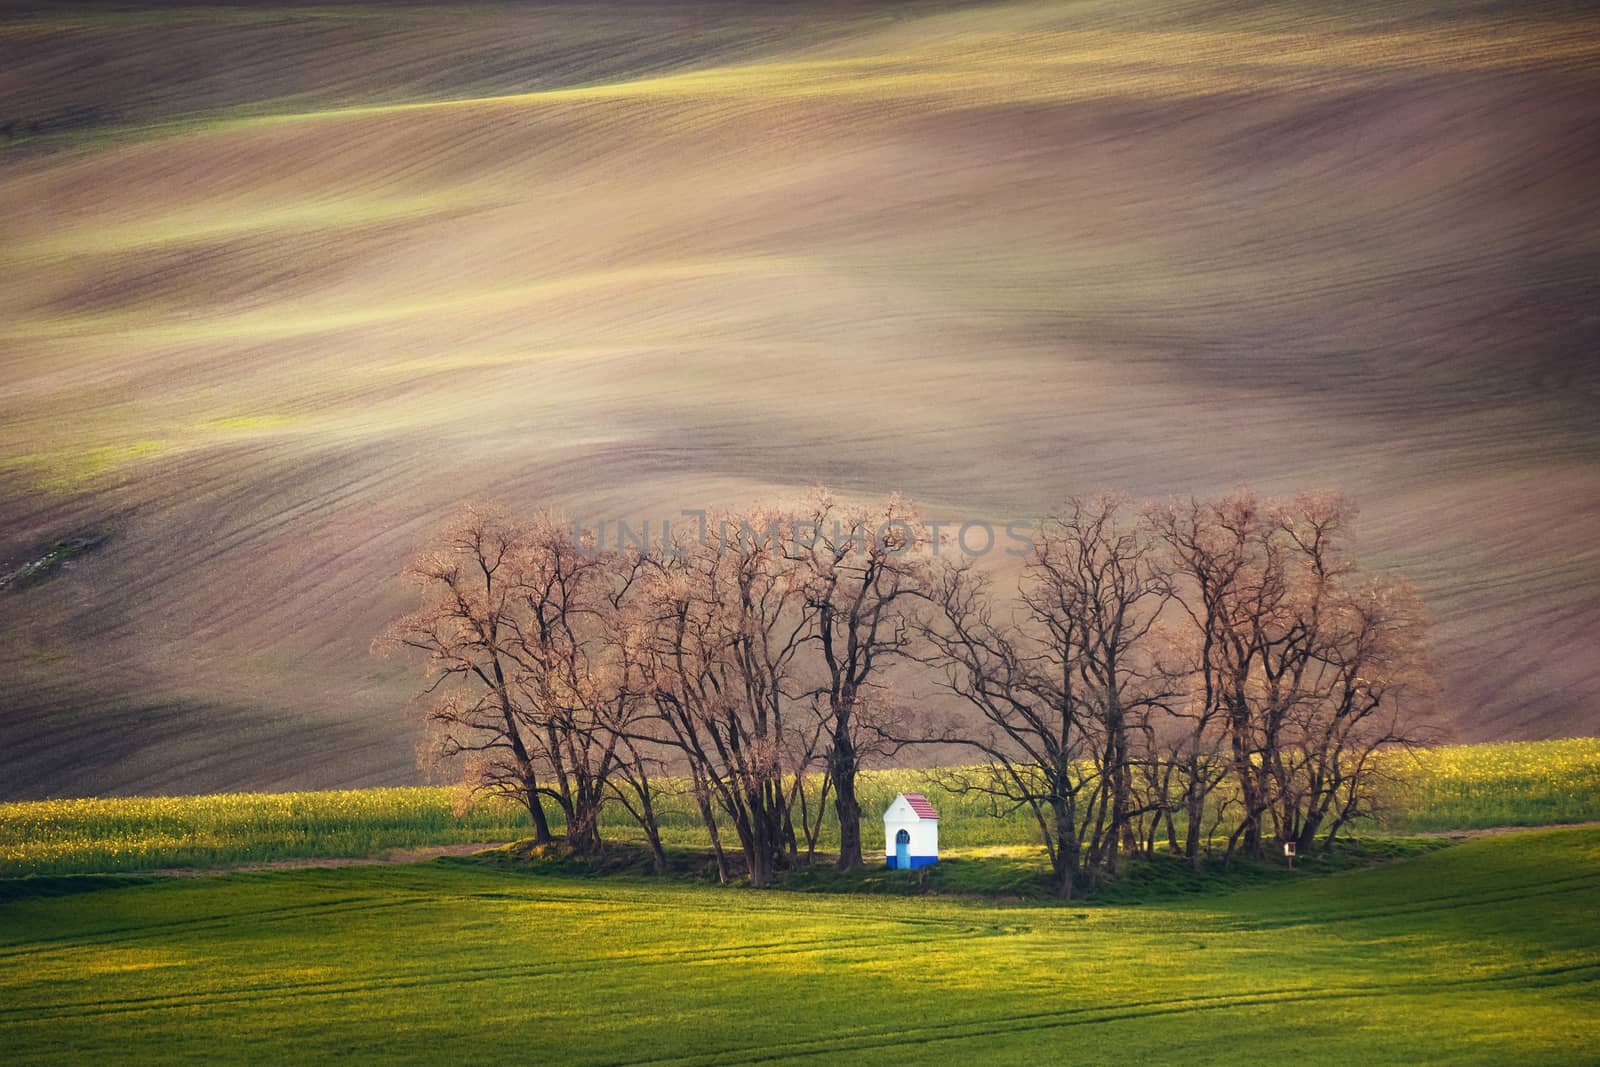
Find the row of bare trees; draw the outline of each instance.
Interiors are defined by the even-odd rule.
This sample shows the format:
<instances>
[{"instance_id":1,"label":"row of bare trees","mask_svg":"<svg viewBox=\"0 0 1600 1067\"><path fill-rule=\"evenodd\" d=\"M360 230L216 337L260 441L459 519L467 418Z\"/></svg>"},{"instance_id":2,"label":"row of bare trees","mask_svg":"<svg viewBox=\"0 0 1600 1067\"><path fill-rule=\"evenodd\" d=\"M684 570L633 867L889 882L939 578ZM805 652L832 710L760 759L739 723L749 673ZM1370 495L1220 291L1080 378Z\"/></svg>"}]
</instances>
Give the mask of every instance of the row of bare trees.
<instances>
[{"instance_id":1,"label":"row of bare trees","mask_svg":"<svg viewBox=\"0 0 1600 1067\"><path fill-rule=\"evenodd\" d=\"M1370 812L1380 775L1375 753L1421 740L1420 711L1430 694L1420 602L1404 580L1361 576L1346 549L1353 509L1336 493L1305 494L1276 505L1245 494L1132 509L1117 499L1076 500L1039 530L1015 598L996 596L989 579L970 564L944 567L931 598L935 610L924 630L948 690L977 712L986 730L956 722L942 737L978 748L989 760L984 773L958 772L957 788L984 790L1035 813L1062 895L1117 868L1124 854L1152 852L1160 842L1195 865L1220 836L1223 851L1262 857L1268 841L1305 848L1331 841L1356 816Z\"/></svg>"},{"instance_id":2,"label":"row of bare trees","mask_svg":"<svg viewBox=\"0 0 1600 1067\"><path fill-rule=\"evenodd\" d=\"M516 797L529 811L538 841L552 840L546 804L560 808L573 849L594 850L602 807L613 799L640 821L660 867L665 863L656 811L660 780L668 769L686 779L725 879L732 875L727 850L736 847L754 884L814 854L829 798L840 827L840 866L861 865L860 807L854 784L863 759L885 745L883 672L913 651L913 602L923 591L926 566L913 542L921 525L897 497L872 507L851 507L818 492L801 511L714 516L717 537L682 532L663 544L625 549L603 546L596 535L542 515L524 524L492 512L470 509L410 571L421 592L421 610L396 621L380 644L426 652L432 704L424 764L458 766L474 791Z\"/></svg>"},{"instance_id":3,"label":"row of bare trees","mask_svg":"<svg viewBox=\"0 0 1600 1067\"><path fill-rule=\"evenodd\" d=\"M573 850L598 850L601 810L615 802L643 826L659 869L666 863L658 816L664 781L691 796L725 881L743 869L757 886L814 857L830 801L844 869L862 864L859 768L913 744L979 754L935 773L950 788L984 793L1035 818L1061 895L1069 897L1117 870L1126 857L1165 848L1195 864L1210 851L1262 856L1270 843L1326 843L1372 805L1381 749L1417 740L1412 711L1428 697L1420 604L1405 581L1361 576L1347 550L1353 509L1334 493L1266 503L1247 493L1137 508L1114 496L1074 501L1034 528L1020 574L965 555L897 496L870 506L846 505L821 490L800 506L720 516L656 543L605 547L598 535L542 515L522 524L490 511L468 511L413 568L422 606L394 624L382 644L427 652L432 703L424 762L456 769L476 792L513 796L528 809L539 842L553 840L547 804L559 808Z\"/></svg>"}]
</instances>

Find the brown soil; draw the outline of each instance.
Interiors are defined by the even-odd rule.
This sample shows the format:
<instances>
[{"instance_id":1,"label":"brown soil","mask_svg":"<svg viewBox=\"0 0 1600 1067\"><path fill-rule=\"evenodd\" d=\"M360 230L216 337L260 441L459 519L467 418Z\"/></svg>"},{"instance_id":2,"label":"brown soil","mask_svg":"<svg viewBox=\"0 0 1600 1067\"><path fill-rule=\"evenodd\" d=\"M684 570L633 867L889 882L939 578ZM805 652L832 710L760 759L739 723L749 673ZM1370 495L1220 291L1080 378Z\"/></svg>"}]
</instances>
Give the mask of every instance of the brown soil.
<instances>
[{"instance_id":1,"label":"brown soil","mask_svg":"<svg viewBox=\"0 0 1600 1067\"><path fill-rule=\"evenodd\" d=\"M1264 492L1340 486L1360 501L1362 559L1415 578L1428 604L1445 708L1461 741L1600 733L1600 359L1592 280L1600 239L1591 180L1600 163L1600 17L1571 6L1417 0L1404 6L1096 0L1070 4L590 3L553 5L222 5L1 16L0 175L0 574L71 532L116 525L105 546L0 599L0 798L413 783L418 664L370 657L370 642L415 596L401 573L450 512L474 499L636 524L832 482L859 494L902 490L948 520L1018 521L1105 487L1152 499L1252 484ZM272 122L160 124L215 113L280 115Z\"/></svg>"}]
</instances>

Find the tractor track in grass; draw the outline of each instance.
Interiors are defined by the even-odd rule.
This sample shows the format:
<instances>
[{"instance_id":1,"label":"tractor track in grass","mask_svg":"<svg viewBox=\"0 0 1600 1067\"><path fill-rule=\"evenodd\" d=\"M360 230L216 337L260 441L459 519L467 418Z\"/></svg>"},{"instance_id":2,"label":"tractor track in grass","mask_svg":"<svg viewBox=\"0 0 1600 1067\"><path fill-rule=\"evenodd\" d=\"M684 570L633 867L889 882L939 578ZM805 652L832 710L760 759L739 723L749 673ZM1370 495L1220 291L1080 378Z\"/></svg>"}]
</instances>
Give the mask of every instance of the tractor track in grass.
<instances>
[{"instance_id":1,"label":"tractor track in grass","mask_svg":"<svg viewBox=\"0 0 1600 1067\"><path fill-rule=\"evenodd\" d=\"M787 939L701 949L682 949L602 955L557 964L515 964L453 968L448 974L420 971L357 982L337 978L279 983L261 983L204 992L0 1008L0 1020L24 1023L166 1009L197 1009L232 1003L328 997L505 980L551 978L627 966L733 963L780 958L822 951L883 951L894 945L926 943L942 944L957 940L1008 935L1004 928L970 929L914 937L878 935L853 938L821 937L803 941Z\"/></svg>"},{"instance_id":2,"label":"tractor track in grass","mask_svg":"<svg viewBox=\"0 0 1600 1067\"><path fill-rule=\"evenodd\" d=\"M1569 878L1539 883L1535 886L1470 897L1446 896L1418 899L1396 908L1353 912L1346 914L1289 916L1242 920L1224 925L1224 929L1241 932L1262 931L1308 925L1319 925L1392 918L1477 907L1511 903L1538 898L1564 895L1581 889L1592 888L1600 896L1600 879L1592 876L1574 876Z\"/></svg>"},{"instance_id":3,"label":"tractor track in grass","mask_svg":"<svg viewBox=\"0 0 1600 1067\"><path fill-rule=\"evenodd\" d=\"M109 929L38 940L8 942L0 946L0 960L34 955L43 947L99 946L134 943L178 931L202 931L233 926L249 921L272 922L310 916L388 910L409 906L424 901L433 902L431 898L386 899L371 897L358 897L308 904L289 905L241 914L213 915Z\"/></svg>"},{"instance_id":4,"label":"tractor track in grass","mask_svg":"<svg viewBox=\"0 0 1600 1067\"><path fill-rule=\"evenodd\" d=\"M341 978L275 983L256 983L211 991L0 1008L0 1019L21 1023L165 1010L198 1009L263 1000L298 1000L499 981L537 980L626 967L762 962L823 951L876 952L909 942L932 944L1029 932L1033 927L991 926L912 916L886 920L882 915L844 910L839 917L872 917L895 926L940 927L911 937L882 934L763 941L706 948L603 954L557 964L519 964L455 967L446 974L415 971L359 982ZM1395 992L1399 985L1324 989L1298 987L1231 994L1137 1001L929 1025L916 1031L924 1041L960 1040L1022 1029L1046 1029L1210 1010L1222 1010L1285 1003L1379 996ZM137 928L142 932L167 935L175 929L201 931L255 920L277 921L356 911L438 905L442 898L417 896L374 904L371 898L348 899L227 916L210 916ZM904 1040L905 1030L898 1027L893 1033L865 1031L839 1042L722 1051L701 1057L650 1059L626 1062L699 1063L746 1062L870 1049ZM1419 983L1442 992L1467 986L1490 987L1551 979L1589 983L1600 980L1600 960L1517 972ZM6 956L25 955L32 951L69 951L144 940L95 934L32 943L31 949L13 945ZM597 901L579 894L513 896L518 903L593 906ZM1504 894L1492 898L1432 900L1406 912L1439 910L1504 901ZM1311 921L1297 918L1282 923L1238 924L1232 930L1268 929ZM1545 896L1586 888L1593 879L1574 878ZM633 908L643 904L667 909L671 904L628 900L609 902ZM1382 911L1348 918L1381 918L1394 913ZM768 911L735 906L732 911ZM1418 982L1407 982L1406 989L1417 990Z\"/></svg>"},{"instance_id":5,"label":"tractor track in grass","mask_svg":"<svg viewBox=\"0 0 1600 1067\"><path fill-rule=\"evenodd\" d=\"M43 949L66 951L78 947L132 944L178 931L198 932L241 924L273 923L304 918L442 905L453 899L504 900L521 908L580 906L590 910L619 909L632 913L657 912L676 914L681 903L671 898L652 898L648 886L626 886L634 892L611 899L570 891L547 892L543 885L523 885L525 892L469 892L455 893L421 892L404 896L345 896L329 901L295 904L236 913L204 916L69 934L45 940L0 942L0 960L32 955ZM1015 923L973 923L969 915L947 918L913 915L886 917L863 902L862 907L812 907L809 913L844 920L870 920L904 926L945 930L968 936L995 936L1030 932L1032 926ZM720 913L787 914L786 901L728 897L718 908Z\"/></svg>"},{"instance_id":6,"label":"tractor track in grass","mask_svg":"<svg viewBox=\"0 0 1600 1067\"><path fill-rule=\"evenodd\" d=\"M1142 1000L1048 1012L1027 1013L921 1026L896 1025L893 1029L865 1030L838 1040L747 1047L685 1057L665 1057L610 1061L609 1067L649 1064L694 1066L759 1063L904 1046L909 1039L919 1044L995 1037L1022 1031L1047 1030L1202 1012L1390 996L1403 992L1445 993L1472 988L1492 989L1539 983L1540 979L1579 975L1572 984L1600 983L1600 960L1592 962L1472 978L1327 989L1305 987L1232 994Z\"/></svg>"},{"instance_id":7,"label":"tractor track in grass","mask_svg":"<svg viewBox=\"0 0 1600 1067\"><path fill-rule=\"evenodd\" d=\"M74 949L134 944L178 932L195 933L247 924L252 925L384 911L416 907L436 907L449 903L449 896L421 894L399 898L360 897L225 915L215 915L67 935L61 937L0 945L0 960L37 955L41 951L70 951ZM869 911L812 911L843 919L870 919L899 926L922 927L945 931L942 936L1003 936L1028 932L1032 927L1009 924L975 924L965 918L942 919L910 916L888 918ZM600 901L577 894L510 896L506 900L519 906L559 907L576 905L591 909L608 905L636 913L645 911L676 912L678 907L671 902L653 902L634 900ZM730 908L726 912L764 911L769 909ZM476 899L481 894L465 894Z\"/></svg>"},{"instance_id":8,"label":"tractor track in grass","mask_svg":"<svg viewBox=\"0 0 1600 1067\"><path fill-rule=\"evenodd\" d=\"M783 941L692 951L596 956L567 965L502 965L454 970L446 975L416 972L376 981L323 980L255 984L211 992L130 998L0 1009L0 1018L15 1024L164 1010L197 1010L237 1003L325 998L509 980L552 978L628 965L663 966L678 963L710 964L772 959L824 950L881 950L891 943L885 938L866 937L844 941L826 937L804 942ZM1491 988L1575 975L1580 983L1600 982L1599 961L1494 975L1423 983L1411 982L1326 990L1304 987L1167 999L1144 1000L936 1024L916 1028L861 1032L840 1042L805 1043L721 1051L700 1056L615 1061L620 1064L669 1063L679 1064L742 1063L868 1049L901 1042L909 1031L924 1041L958 1040L1024 1029L1045 1029L1210 1010L1391 995L1402 989L1445 992L1464 987ZM926 937L910 941L944 942L950 938Z\"/></svg>"},{"instance_id":9,"label":"tractor track in grass","mask_svg":"<svg viewBox=\"0 0 1600 1067\"><path fill-rule=\"evenodd\" d=\"M826 972L869 984L896 953L952 961L955 970L935 982L939 1007L905 1023L846 1011L836 1031L784 1025L711 1031L683 1043L600 1042L579 1058L606 1062L699 1065L875 1058L910 1044L949 1057L1015 1033L1030 1042L1114 1040L1136 1028L1228 1029L1242 1019L1311 1011L1354 1014L1410 995L1425 1015L1434 1005L1578 1003L1600 991L1600 950L1579 930L1600 880L1567 867L1574 842L1553 834L1536 842L1536 864L1516 845L1481 869L1488 881L1446 881L1455 891L1418 900L1441 879L1369 872L1371 898L1363 904L1340 891L1281 894L1217 910L1111 908L1087 926L1061 908L983 909L925 899L906 902L729 890L622 879L558 879L464 861L386 870L264 872L226 880L154 880L123 894L106 894L89 914L118 928L11 944L0 1029L22 1045L54 1039L58 1032L135 1032L226 1026L246 1033L288 1016L315 1023L359 1012L377 1019L411 1019L443 1004L529 1005L586 985L609 992L678 988L682 995L648 1012L700 1011L731 976L809 982ZM1193 972L1173 961L1172 981L1098 983L1092 970L1121 957L1092 951L1074 965L1071 945L1134 934L1164 945L1168 926L1194 933L1196 924L1222 936L1232 955ZM1373 920L1354 935L1331 931L1323 948L1363 945L1346 967L1253 967L1286 941L1272 931L1351 918ZM958 960L1092 971L1016 998L968 981ZM1494 923L1508 895L1555 919L1536 939L1510 943L1522 927ZM1418 933L1437 944L1479 932L1505 951L1449 962L1414 940ZM432 929L446 915L459 915L461 937L429 936L401 953L396 931ZM54 913L62 923L80 923L68 898L15 910L22 922ZM333 929L349 951L310 951ZM1390 925L1407 927L1397 954L1374 954L1396 936ZM129 935L132 923L176 915L192 918L162 922ZM1508 846L1461 849L1470 871L1479 855ZM1249 921L1270 900L1276 901L1261 923ZM1307 916L1319 900L1331 914Z\"/></svg>"}]
</instances>

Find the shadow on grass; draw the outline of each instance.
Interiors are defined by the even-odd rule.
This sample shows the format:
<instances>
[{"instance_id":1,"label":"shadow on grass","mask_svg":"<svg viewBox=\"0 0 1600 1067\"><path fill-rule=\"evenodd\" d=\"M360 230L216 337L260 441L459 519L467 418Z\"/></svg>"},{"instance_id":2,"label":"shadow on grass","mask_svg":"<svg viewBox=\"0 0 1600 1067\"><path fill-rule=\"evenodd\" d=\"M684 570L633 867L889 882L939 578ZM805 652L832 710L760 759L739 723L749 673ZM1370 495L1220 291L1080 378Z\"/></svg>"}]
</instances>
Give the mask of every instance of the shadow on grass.
<instances>
[{"instance_id":1,"label":"shadow on grass","mask_svg":"<svg viewBox=\"0 0 1600 1067\"><path fill-rule=\"evenodd\" d=\"M0 905L32 899L71 896L84 893L149 884L161 876L145 874L76 874L72 875L33 875L11 878L0 878Z\"/></svg>"},{"instance_id":2,"label":"shadow on grass","mask_svg":"<svg viewBox=\"0 0 1600 1067\"><path fill-rule=\"evenodd\" d=\"M1117 875L1096 886L1082 886L1073 904L1090 903L1123 905L1222 894L1263 885L1298 880L1415 857L1450 845L1446 839L1374 839L1345 841L1331 850L1299 856L1292 871L1280 861L1205 858L1196 870L1178 858L1160 854L1127 862ZM840 872L830 856L819 856L816 863L780 873L773 890L863 895L946 896L1021 902L1053 902L1059 899L1041 851L1019 848L965 850L943 857L937 864L909 872L874 866ZM434 861L567 878L717 883L716 859L708 849L668 848L666 874L657 876L648 849L631 843L608 843L600 857L577 856L561 842L541 846L525 841L468 856ZM747 885L741 864L730 854L735 884Z\"/></svg>"}]
</instances>

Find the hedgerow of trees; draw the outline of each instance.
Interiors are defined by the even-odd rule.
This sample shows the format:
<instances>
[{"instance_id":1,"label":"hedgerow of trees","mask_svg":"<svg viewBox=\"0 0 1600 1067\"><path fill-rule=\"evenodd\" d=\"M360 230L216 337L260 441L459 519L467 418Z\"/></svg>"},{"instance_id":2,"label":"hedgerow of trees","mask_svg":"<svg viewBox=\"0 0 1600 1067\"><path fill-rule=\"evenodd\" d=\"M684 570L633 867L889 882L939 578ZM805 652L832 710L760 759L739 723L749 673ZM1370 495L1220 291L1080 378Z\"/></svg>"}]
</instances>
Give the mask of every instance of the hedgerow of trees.
<instances>
[{"instance_id":1,"label":"hedgerow of trees","mask_svg":"<svg viewBox=\"0 0 1600 1067\"><path fill-rule=\"evenodd\" d=\"M939 746L944 784L1033 814L1061 896L1082 894L1134 856L1165 850L1198 865L1207 854L1258 856L1292 842L1300 851L1328 845L1375 801L1378 750L1418 741L1417 715L1430 694L1421 603L1405 580L1362 574L1349 552L1353 507L1333 492L1268 502L1246 492L1137 507L1115 495L1073 500L1032 530L1019 575L963 553L900 497L856 506L820 490L800 505L709 516L694 529L618 544L545 514L521 521L489 509L468 509L410 569L420 605L391 626L380 646L425 652L430 703L421 763L460 776L473 794L508 796L528 809L538 843L553 842L549 808L558 809L570 850L600 851L600 813L611 804L640 824L660 871L667 866L657 814L663 788L691 794L724 881L745 873L756 886L815 859L828 808L839 826L837 866L863 864L858 771L909 746Z\"/></svg>"}]
</instances>

